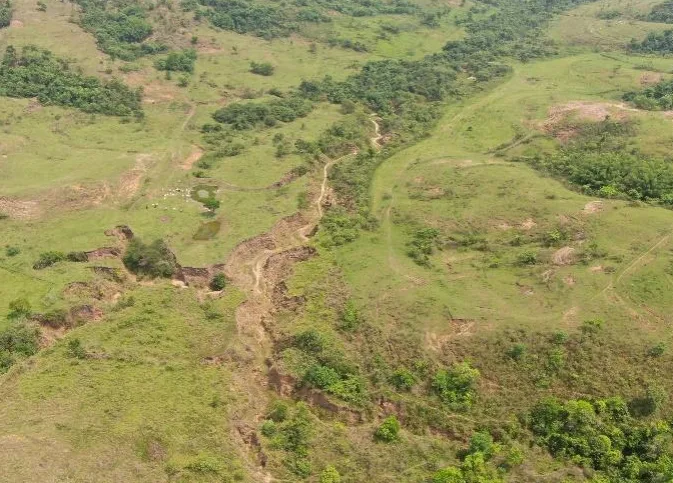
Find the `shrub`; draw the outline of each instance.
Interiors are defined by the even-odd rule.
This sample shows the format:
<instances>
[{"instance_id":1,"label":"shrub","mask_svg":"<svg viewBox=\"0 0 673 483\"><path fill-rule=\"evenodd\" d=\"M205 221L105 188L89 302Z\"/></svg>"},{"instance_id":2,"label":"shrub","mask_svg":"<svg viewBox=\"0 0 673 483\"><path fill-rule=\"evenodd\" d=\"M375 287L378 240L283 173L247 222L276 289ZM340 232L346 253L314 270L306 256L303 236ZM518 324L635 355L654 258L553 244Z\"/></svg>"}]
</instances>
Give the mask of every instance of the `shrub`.
<instances>
[{"instance_id":1,"label":"shrub","mask_svg":"<svg viewBox=\"0 0 673 483\"><path fill-rule=\"evenodd\" d=\"M184 49L186 50L170 52L167 57L160 59L155 62L155 66L157 70L169 72L182 72L193 73L194 69L194 66L197 56L195 49Z\"/></svg>"},{"instance_id":2,"label":"shrub","mask_svg":"<svg viewBox=\"0 0 673 483\"><path fill-rule=\"evenodd\" d=\"M113 58L117 58L128 61L134 60L144 55L153 54L159 51L165 51L166 47L150 43L141 43L149 38L152 33L152 26L147 22L145 10L140 3L130 4L120 2L116 5L111 2L102 2L95 0L76 0L82 11L79 22L83 29L93 34L96 39L99 48Z\"/></svg>"},{"instance_id":3,"label":"shrub","mask_svg":"<svg viewBox=\"0 0 673 483\"><path fill-rule=\"evenodd\" d=\"M329 465L320 473L319 483L341 483L341 476L334 466Z\"/></svg>"},{"instance_id":4,"label":"shrub","mask_svg":"<svg viewBox=\"0 0 673 483\"><path fill-rule=\"evenodd\" d=\"M314 329L309 329L296 335L294 339L294 345L305 352L316 354L322 351L326 346L326 342L322 334Z\"/></svg>"},{"instance_id":5,"label":"shrub","mask_svg":"<svg viewBox=\"0 0 673 483\"><path fill-rule=\"evenodd\" d=\"M37 328L21 323L16 323L1 331L0 332L0 352L4 351L15 355L28 356L34 355L38 349L39 332Z\"/></svg>"},{"instance_id":6,"label":"shrub","mask_svg":"<svg viewBox=\"0 0 673 483\"><path fill-rule=\"evenodd\" d=\"M276 423L271 420L267 420L262 423L262 424L260 431L262 435L269 438L275 435L277 431Z\"/></svg>"},{"instance_id":7,"label":"shrub","mask_svg":"<svg viewBox=\"0 0 673 483\"><path fill-rule=\"evenodd\" d=\"M564 344L568 339L569 337L567 333L563 331L557 331L552 334L552 338L551 339L553 344L560 345Z\"/></svg>"},{"instance_id":8,"label":"shrub","mask_svg":"<svg viewBox=\"0 0 673 483\"><path fill-rule=\"evenodd\" d=\"M352 331L356 329L361 323L361 318L358 310L353 301L349 299L346 303L340 317L340 323L339 328L346 331Z\"/></svg>"},{"instance_id":9,"label":"shrub","mask_svg":"<svg viewBox=\"0 0 673 483\"><path fill-rule=\"evenodd\" d=\"M5 250L6 256L11 257L13 257L19 254L20 253L20 249L18 247L12 246L7 246Z\"/></svg>"},{"instance_id":10,"label":"shrub","mask_svg":"<svg viewBox=\"0 0 673 483\"><path fill-rule=\"evenodd\" d=\"M663 355L666 351L667 347L665 343L664 342L660 342L656 344L656 345L649 349L648 354L649 356L654 357L659 357Z\"/></svg>"},{"instance_id":11,"label":"shrub","mask_svg":"<svg viewBox=\"0 0 673 483\"><path fill-rule=\"evenodd\" d=\"M54 309L40 316L39 315L39 319L41 324L46 325L55 329L68 325L68 315L65 309Z\"/></svg>"},{"instance_id":12,"label":"shrub","mask_svg":"<svg viewBox=\"0 0 673 483\"><path fill-rule=\"evenodd\" d=\"M277 400L272 403L268 415L269 419L275 422L280 423L286 420L289 413L289 409L288 404L281 400Z\"/></svg>"},{"instance_id":13,"label":"shrub","mask_svg":"<svg viewBox=\"0 0 673 483\"><path fill-rule=\"evenodd\" d=\"M75 338L68 341L67 346L67 355L72 358L83 359L87 358L87 354L79 338Z\"/></svg>"},{"instance_id":14,"label":"shrub","mask_svg":"<svg viewBox=\"0 0 673 483\"><path fill-rule=\"evenodd\" d=\"M411 390L416 383L416 379L414 375L407 368L401 368L394 372L390 379L391 384L399 390L406 391Z\"/></svg>"},{"instance_id":15,"label":"shrub","mask_svg":"<svg viewBox=\"0 0 673 483\"><path fill-rule=\"evenodd\" d=\"M527 250L517 255L516 260L516 265L522 266L533 265L537 263L537 254L533 251Z\"/></svg>"},{"instance_id":16,"label":"shrub","mask_svg":"<svg viewBox=\"0 0 673 483\"><path fill-rule=\"evenodd\" d=\"M328 389L341 381L341 376L335 369L323 365L315 364L309 368L304 379L311 384L321 389Z\"/></svg>"},{"instance_id":17,"label":"shrub","mask_svg":"<svg viewBox=\"0 0 673 483\"><path fill-rule=\"evenodd\" d=\"M202 204L208 209L213 212L219 208L221 204L220 201L212 197L209 197L202 201Z\"/></svg>"},{"instance_id":18,"label":"shrub","mask_svg":"<svg viewBox=\"0 0 673 483\"><path fill-rule=\"evenodd\" d=\"M429 257L433 252L437 240L440 234L438 230L433 228L423 228L414 232L412 239L408 244L409 248L407 253L418 265L427 266L431 265Z\"/></svg>"},{"instance_id":19,"label":"shrub","mask_svg":"<svg viewBox=\"0 0 673 483\"><path fill-rule=\"evenodd\" d=\"M527 351L526 345L521 343L515 344L507 350L507 356L516 361L520 361L524 359Z\"/></svg>"},{"instance_id":20,"label":"shrub","mask_svg":"<svg viewBox=\"0 0 673 483\"><path fill-rule=\"evenodd\" d=\"M24 317L28 317L32 312L31 304L29 302L26 298L18 298L13 300L9 304L9 311L8 318L13 319Z\"/></svg>"},{"instance_id":21,"label":"shrub","mask_svg":"<svg viewBox=\"0 0 673 483\"><path fill-rule=\"evenodd\" d=\"M211 290L215 291L219 291L224 290L227 284L227 280L226 275L222 273L217 273L219 274L214 275L210 282L209 286Z\"/></svg>"},{"instance_id":22,"label":"shrub","mask_svg":"<svg viewBox=\"0 0 673 483\"><path fill-rule=\"evenodd\" d=\"M66 255L64 253L56 251L48 251L40 254L38 259L33 265L33 269L38 270L46 268L66 259Z\"/></svg>"},{"instance_id":23,"label":"shrub","mask_svg":"<svg viewBox=\"0 0 673 483\"><path fill-rule=\"evenodd\" d=\"M431 483L464 483L465 481L464 477L460 468L452 467L446 467L435 472L431 478Z\"/></svg>"},{"instance_id":24,"label":"shrub","mask_svg":"<svg viewBox=\"0 0 673 483\"><path fill-rule=\"evenodd\" d=\"M399 439L399 433L401 426L399 422L396 417L393 415L386 418L374 433L374 439L378 441L388 443L396 441Z\"/></svg>"},{"instance_id":25,"label":"shrub","mask_svg":"<svg viewBox=\"0 0 673 483\"><path fill-rule=\"evenodd\" d=\"M15 359L10 352L4 350L0 352L0 374L7 372L11 366L15 363Z\"/></svg>"},{"instance_id":26,"label":"shrub","mask_svg":"<svg viewBox=\"0 0 673 483\"><path fill-rule=\"evenodd\" d=\"M479 453L483 454L485 459L488 460L492 458L499 450L498 445L494 443L493 439L490 433L484 431L480 431L473 434L470 439L470 445L467 452L471 454Z\"/></svg>"},{"instance_id":27,"label":"shrub","mask_svg":"<svg viewBox=\"0 0 673 483\"><path fill-rule=\"evenodd\" d=\"M468 362L463 362L458 364L454 364L449 370L441 370L436 373L432 383L432 389L446 405L455 410L464 410L470 408L476 396L475 387L476 382L480 374L478 370L471 367Z\"/></svg>"},{"instance_id":28,"label":"shrub","mask_svg":"<svg viewBox=\"0 0 673 483\"><path fill-rule=\"evenodd\" d=\"M163 240L157 240L150 244L143 243L137 236L130 241L123 259L124 264L131 272L141 275L152 277L162 277L169 278L174 274L177 268L177 263L173 254Z\"/></svg>"},{"instance_id":29,"label":"shrub","mask_svg":"<svg viewBox=\"0 0 673 483\"><path fill-rule=\"evenodd\" d=\"M601 330L604 323L603 319L597 318L583 321L580 330L585 334L591 335L596 334Z\"/></svg>"},{"instance_id":30,"label":"shrub","mask_svg":"<svg viewBox=\"0 0 673 483\"><path fill-rule=\"evenodd\" d=\"M255 62L251 62L250 67L250 72L259 75L266 76L272 76L275 70L274 66L270 63L266 62L259 63Z\"/></svg>"}]
</instances>

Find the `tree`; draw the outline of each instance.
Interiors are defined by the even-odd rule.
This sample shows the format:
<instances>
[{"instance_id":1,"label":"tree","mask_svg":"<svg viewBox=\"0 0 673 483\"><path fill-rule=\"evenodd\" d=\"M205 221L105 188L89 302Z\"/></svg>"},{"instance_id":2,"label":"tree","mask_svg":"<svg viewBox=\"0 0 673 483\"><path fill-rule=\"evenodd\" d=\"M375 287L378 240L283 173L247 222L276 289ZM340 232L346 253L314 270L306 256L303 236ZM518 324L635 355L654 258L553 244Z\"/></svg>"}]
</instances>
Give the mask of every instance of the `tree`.
<instances>
[{"instance_id":1,"label":"tree","mask_svg":"<svg viewBox=\"0 0 673 483\"><path fill-rule=\"evenodd\" d=\"M474 387L480 374L478 370L471 367L468 361L453 365L448 371L443 369L437 372L432 383L432 388L442 401L454 410L464 410L470 408L476 396Z\"/></svg>"},{"instance_id":2,"label":"tree","mask_svg":"<svg viewBox=\"0 0 673 483\"><path fill-rule=\"evenodd\" d=\"M394 372L390 379L391 384L400 390L404 391L408 391L412 389L416 382L416 378L407 368L401 368Z\"/></svg>"},{"instance_id":3,"label":"tree","mask_svg":"<svg viewBox=\"0 0 673 483\"><path fill-rule=\"evenodd\" d=\"M333 465L329 465L321 472L320 476L319 483L341 483L341 477L339 473Z\"/></svg>"},{"instance_id":4,"label":"tree","mask_svg":"<svg viewBox=\"0 0 673 483\"><path fill-rule=\"evenodd\" d=\"M221 204L220 201L212 197L209 197L202 201L203 205L212 212L213 212L219 208Z\"/></svg>"},{"instance_id":5,"label":"tree","mask_svg":"<svg viewBox=\"0 0 673 483\"><path fill-rule=\"evenodd\" d=\"M227 280L226 275L222 273L217 273L219 274L214 275L210 282L209 287L214 291L220 291L225 288L227 284Z\"/></svg>"},{"instance_id":6,"label":"tree","mask_svg":"<svg viewBox=\"0 0 673 483\"><path fill-rule=\"evenodd\" d=\"M465 483L465 480L460 469L456 467L451 466L439 470L435 472L431 479L431 483Z\"/></svg>"},{"instance_id":7,"label":"tree","mask_svg":"<svg viewBox=\"0 0 673 483\"><path fill-rule=\"evenodd\" d=\"M193 73L197 54L194 49L184 49L186 50L170 52L167 57L160 59L155 62L155 66L157 70L169 72L182 72Z\"/></svg>"},{"instance_id":8,"label":"tree","mask_svg":"<svg viewBox=\"0 0 673 483\"><path fill-rule=\"evenodd\" d=\"M271 63L266 62L258 63L253 61L250 65L250 72L259 75L266 76L270 76L274 74L275 68Z\"/></svg>"},{"instance_id":9,"label":"tree","mask_svg":"<svg viewBox=\"0 0 673 483\"><path fill-rule=\"evenodd\" d=\"M130 241L122 260L127 269L134 273L151 277L160 277L169 278L174 274L177 269L177 262L173 254L163 240L156 240L150 244L146 244L136 236Z\"/></svg>"},{"instance_id":10,"label":"tree","mask_svg":"<svg viewBox=\"0 0 673 483\"><path fill-rule=\"evenodd\" d=\"M385 419L382 423L376 430L374 434L374 439L378 441L388 443L396 441L399 439L399 433L401 426L399 422L395 416L391 415Z\"/></svg>"},{"instance_id":11,"label":"tree","mask_svg":"<svg viewBox=\"0 0 673 483\"><path fill-rule=\"evenodd\" d=\"M86 359L87 355L86 351L82 345L80 339L75 338L68 341L67 348L67 353L69 357L80 359Z\"/></svg>"}]
</instances>

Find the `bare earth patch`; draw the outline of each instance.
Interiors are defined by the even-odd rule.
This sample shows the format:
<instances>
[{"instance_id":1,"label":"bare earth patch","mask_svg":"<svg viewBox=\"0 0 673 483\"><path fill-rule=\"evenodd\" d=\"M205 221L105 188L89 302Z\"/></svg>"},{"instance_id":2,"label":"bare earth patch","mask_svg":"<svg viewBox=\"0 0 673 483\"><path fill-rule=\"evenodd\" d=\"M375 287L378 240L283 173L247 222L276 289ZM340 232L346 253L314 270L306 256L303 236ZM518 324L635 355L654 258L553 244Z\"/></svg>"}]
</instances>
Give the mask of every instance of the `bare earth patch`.
<instances>
[{"instance_id":1,"label":"bare earth patch","mask_svg":"<svg viewBox=\"0 0 673 483\"><path fill-rule=\"evenodd\" d=\"M143 176L147 170L150 162L153 158L153 154L138 154L133 168L122 175L120 179L117 191L121 198L130 198L137 192L140 186Z\"/></svg>"},{"instance_id":2,"label":"bare earth patch","mask_svg":"<svg viewBox=\"0 0 673 483\"><path fill-rule=\"evenodd\" d=\"M604 202L596 200L598 201L593 201L586 203L582 211L587 214L593 214L602 211L603 207L603 203Z\"/></svg>"},{"instance_id":3,"label":"bare earth patch","mask_svg":"<svg viewBox=\"0 0 673 483\"><path fill-rule=\"evenodd\" d=\"M563 278L564 283L569 286L573 286L576 284L576 280L572 275L568 275Z\"/></svg>"},{"instance_id":4,"label":"bare earth patch","mask_svg":"<svg viewBox=\"0 0 673 483\"><path fill-rule=\"evenodd\" d=\"M574 264L575 258L573 254L575 250L574 248L567 246L561 248L552 254L552 262L556 265L560 266Z\"/></svg>"},{"instance_id":5,"label":"bare earth patch","mask_svg":"<svg viewBox=\"0 0 673 483\"><path fill-rule=\"evenodd\" d=\"M32 201L16 200L4 197L0 197L0 213L2 213L16 219L29 219L39 217L41 210L37 201Z\"/></svg>"},{"instance_id":6,"label":"bare earth patch","mask_svg":"<svg viewBox=\"0 0 673 483\"><path fill-rule=\"evenodd\" d=\"M193 152L183 161L181 165L182 169L187 170L191 169L194 164L199 161L199 160L204 154L202 150L196 146L193 146Z\"/></svg>"},{"instance_id":7,"label":"bare earth patch","mask_svg":"<svg viewBox=\"0 0 673 483\"><path fill-rule=\"evenodd\" d=\"M525 220L519 225L520 229L522 229L526 231L528 231L535 227L538 224L531 218L529 218Z\"/></svg>"},{"instance_id":8,"label":"bare earth patch","mask_svg":"<svg viewBox=\"0 0 673 483\"><path fill-rule=\"evenodd\" d=\"M658 83L662 80L662 74L658 72L644 72L641 76L639 80L641 85L647 86Z\"/></svg>"}]
</instances>

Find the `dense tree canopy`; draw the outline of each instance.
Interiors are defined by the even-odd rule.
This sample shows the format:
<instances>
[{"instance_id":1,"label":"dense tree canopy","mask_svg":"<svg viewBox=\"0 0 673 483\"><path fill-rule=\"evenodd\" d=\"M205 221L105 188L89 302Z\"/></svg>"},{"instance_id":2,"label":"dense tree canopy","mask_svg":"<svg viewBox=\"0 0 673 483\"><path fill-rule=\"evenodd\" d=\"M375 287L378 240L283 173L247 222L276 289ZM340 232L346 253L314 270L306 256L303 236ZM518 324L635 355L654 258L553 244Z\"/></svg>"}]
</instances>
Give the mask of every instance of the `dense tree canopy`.
<instances>
[{"instance_id":1,"label":"dense tree canopy","mask_svg":"<svg viewBox=\"0 0 673 483\"><path fill-rule=\"evenodd\" d=\"M67 61L56 57L51 53L34 46L26 46L20 53L11 45L6 48L0 67L0 95L21 98L37 98L43 104L51 104L77 108L87 112L125 116L142 114L141 101L141 91L131 89L119 80L103 81L95 77L86 76L74 70Z\"/></svg>"},{"instance_id":2,"label":"dense tree canopy","mask_svg":"<svg viewBox=\"0 0 673 483\"><path fill-rule=\"evenodd\" d=\"M153 29L146 17L146 12L142 4L131 2L119 4L102 0L76 0L82 11L80 19L80 23L84 29L90 32L94 35L101 50L114 58L119 58L123 60L132 60L147 54L151 54L167 50L166 46L145 42L153 33Z\"/></svg>"},{"instance_id":3,"label":"dense tree canopy","mask_svg":"<svg viewBox=\"0 0 673 483\"><path fill-rule=\"evenodd\" d=\"M538 443L548 449L554 456L571 460L577 464L599 470L607 476L610 481L631 482L654 481L670 481L673 476L673 460L671 460L673 431L666 421L641 421L632 416L629 407L623 399L615 397L591 401L580 399L563 402L553 399L545 400L537 404L531 412L529 423Z\"/></svg>"}]
</instances>

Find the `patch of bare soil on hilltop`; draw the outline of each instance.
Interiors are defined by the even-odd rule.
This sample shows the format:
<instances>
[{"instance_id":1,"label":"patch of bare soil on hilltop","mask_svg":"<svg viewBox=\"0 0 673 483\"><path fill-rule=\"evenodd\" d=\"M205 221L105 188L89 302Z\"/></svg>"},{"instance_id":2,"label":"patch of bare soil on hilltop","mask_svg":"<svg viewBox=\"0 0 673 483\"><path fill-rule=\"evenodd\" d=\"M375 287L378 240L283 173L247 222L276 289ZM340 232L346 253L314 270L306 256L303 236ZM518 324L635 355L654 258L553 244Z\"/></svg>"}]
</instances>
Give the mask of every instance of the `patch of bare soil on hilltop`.
<instances>
[{"instance_id":1,"label":"patch of bare soil on hilltop","mask_svg":"<svg viewBox=\"0 0 673 483\"><path fill-rule=\"evenodd\" d=\"M575 262L575 249L568 246L566 246L559 249L552 254L552 263L557 266L570 265Z\"/></svg>"}]
</instances>

